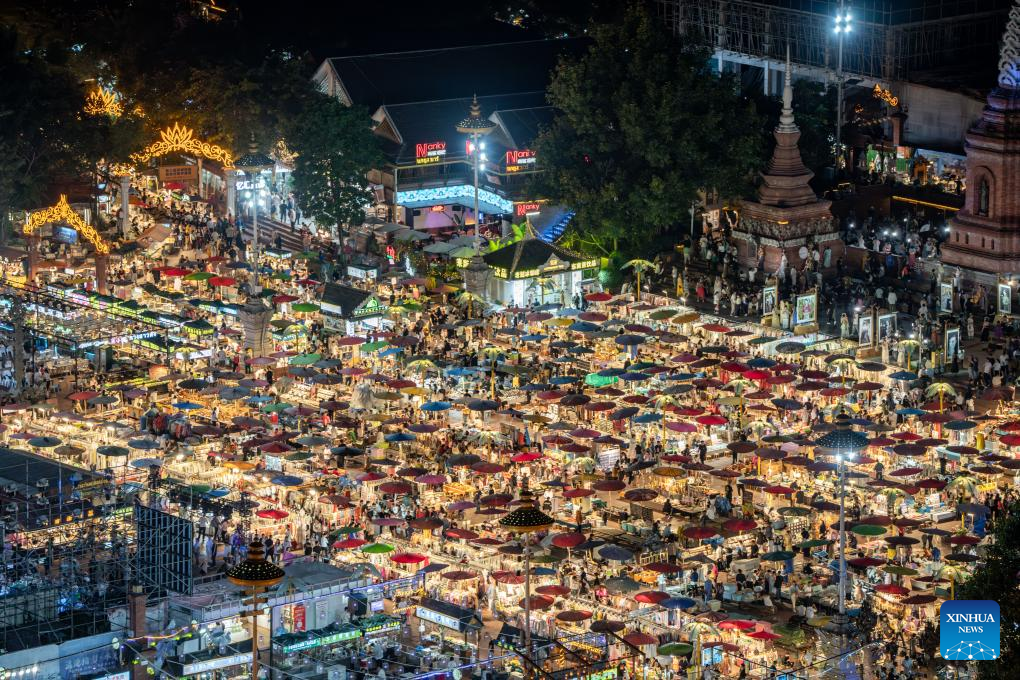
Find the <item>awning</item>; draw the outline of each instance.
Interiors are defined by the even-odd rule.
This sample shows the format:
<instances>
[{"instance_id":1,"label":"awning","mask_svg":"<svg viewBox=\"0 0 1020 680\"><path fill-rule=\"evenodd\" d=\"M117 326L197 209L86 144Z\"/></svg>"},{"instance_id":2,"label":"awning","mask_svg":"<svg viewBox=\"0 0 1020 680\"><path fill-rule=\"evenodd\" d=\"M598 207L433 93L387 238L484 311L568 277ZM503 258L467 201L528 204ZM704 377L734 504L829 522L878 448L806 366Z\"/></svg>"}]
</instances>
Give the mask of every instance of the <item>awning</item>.
<instances>
[{"instance_id":1,"label":"awning","mask_svg":"<svg viewBox=\"0 0 1020 680\"><path fill-rule=\"evenodd\" d=\"M479 630L482 626L482 622L476 610L468 609L443 601L432 598L423 598L416 609L416 617L456 631L463 632L470 630Z\"/></svg>"}]
</instances>

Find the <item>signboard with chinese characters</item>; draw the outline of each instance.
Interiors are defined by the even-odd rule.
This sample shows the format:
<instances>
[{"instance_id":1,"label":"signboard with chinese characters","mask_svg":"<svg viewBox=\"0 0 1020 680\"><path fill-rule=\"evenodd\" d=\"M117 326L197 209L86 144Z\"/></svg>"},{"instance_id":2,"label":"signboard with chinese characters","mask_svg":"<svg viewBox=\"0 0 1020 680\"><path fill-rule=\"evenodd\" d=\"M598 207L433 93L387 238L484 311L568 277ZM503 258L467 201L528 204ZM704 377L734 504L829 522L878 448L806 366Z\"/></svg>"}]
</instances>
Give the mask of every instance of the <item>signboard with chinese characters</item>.
<instances>
[{"instance_id":1,"label":"signboard with chinese characters","mask_svg":"<svg viewBox=\"0 0 1020 680\"><path fill-rule=\"evenodd\" d=\"M446 141L434 141L436 142L416 143L416 165L422 165L431 164L440 162L446 154Z\"/></svg>"},{"instance_id":2,"label":"signboard with chinese characters","mask_svg":"<svg viewBox=\"0 0 1020 680\"><path fill-rule=\"evenodd\" d=\"M505 168L507 173L515 173L525 171L533 168L536 162L536 152L528 149L515 149L506 151L505 160Z\"/></svg>"},{"instance_id":3,"label":"signboard with chinese characters","mask_svg":"<svg viewBox=\"0 0 1020 680\"><path fill-rule=\"evenodd\" d=\"M184 665L182 676L188 676L195 675L232 666L244 664L251 661L251 653L243 653L225 657L221 657L199 662Z\"/></svg>"},{"instance_id":4,"label":"signboard with chinese characters","mask_svg":"<svg viewBox=\"0 0 1020 680\"><path fill-rule=\"evenodd\" d=\"M453 630L461 631L461 621L455 617L444 614L420 606L415 610L415 615L419 618Z\"/></svg>"},{"instance_id":5,"label":"signboard with chinese characters","mask_svg":"<svg viewBox=\"0 0 1020 680\"><path fill-rule=\"evenodd\" d=\"M541 205L536 202L526 202L524 203L515 203L514 208L515 216L519 217L523 217L529 214L537 213L541 211Z\"/></svg>"},{"instance_id":6,"label":"signboard with chinese characters","mask_svg":"<svg viewBox=\"0 0 1020 680\"><path fill-rule=\"evenodd\" d=\"M197 166L193 165L170 165L158 167L158 172L159 180L163 182L185 182L197 180Z\"/></svg>"}]
</instances>

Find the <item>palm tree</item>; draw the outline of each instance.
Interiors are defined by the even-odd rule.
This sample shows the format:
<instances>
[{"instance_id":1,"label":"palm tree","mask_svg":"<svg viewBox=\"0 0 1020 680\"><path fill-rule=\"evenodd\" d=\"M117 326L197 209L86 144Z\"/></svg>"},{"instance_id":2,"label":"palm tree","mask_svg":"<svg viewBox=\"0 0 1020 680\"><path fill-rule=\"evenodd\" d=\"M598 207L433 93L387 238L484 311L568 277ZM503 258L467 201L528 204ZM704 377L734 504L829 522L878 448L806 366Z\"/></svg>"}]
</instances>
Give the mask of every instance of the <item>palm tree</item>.
<instances>
[{"instance_id":1,"label":"palm tree","mask_svg":"<svg viewBox=\"0 0 1020 680\"><path fill-rule=\"evenodd\" d=\"M936 383L932 383L926 390L926 397L932 397L937 393L939 397L940 411L944 410L944 396L948 394L953 397L955 397L957 393L951 384L944 382L940 382Z\"/></svg>"},{"instance_id":2,"label":"palm tree","mask_svg":"<svg viewBox=\"0 0 1020 680\"><path fill-rule=\"evenodd\" d=\"M473 318L474 304L484 305L485 301L481 296L464 290L458 297L458 304L467 307L467 314L468 318Z\"/></svg>"},{"instance_id":3,"label":"palm tree","mask_svg":"<svg viewBox=\"0 0 1020 680\"><path fill-rule=\"evenodd\" d=\"M410 372L419 373L423 374L431 370L438 370L438 366L430 359L423 358L421 359L417 359L410 362L405 366L405 369Z\"/></svg>"},{"instance_id":4,"label":"palm tree","mask_svg":"<svg viewBox=\"0 0 1020 680\"><path fill-rule=\"evenodd\" d=\"M552 277L546 276L539 276L534 278L529 286L530 290L538 289L540 300L544 304L546 293L555 292L559 289L555 281Z\"/></svg>"},{"instance_id":5,"label":"palm tree","mask_svg":"<svg viewBox=\"0 0 1020 680\"><path fill-rule=\"evenodd\" d=\"M640 301L641 285L641 277L642 273L648 270L658 272L659 266L655 263L648 260L640 259L632 259L622 266L623 269L633 269L636 276L636 292L635 301Z\"/></svg>"}]
</instances>

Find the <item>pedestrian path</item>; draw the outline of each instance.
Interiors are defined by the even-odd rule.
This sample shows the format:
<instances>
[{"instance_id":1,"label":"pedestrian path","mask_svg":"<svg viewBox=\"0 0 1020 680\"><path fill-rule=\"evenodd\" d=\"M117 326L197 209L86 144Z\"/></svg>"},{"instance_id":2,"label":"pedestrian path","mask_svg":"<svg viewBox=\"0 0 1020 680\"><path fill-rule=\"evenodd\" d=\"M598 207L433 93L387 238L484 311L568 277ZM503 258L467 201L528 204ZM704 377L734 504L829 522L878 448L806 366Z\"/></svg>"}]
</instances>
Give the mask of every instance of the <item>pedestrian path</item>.
<instances>
[{"instance_id":1,"label":"pedestrian path","mask_svg":"<svg viewBox=\"0 0 1020 680\"><path fill-rule=\"evenodd\" d=\"M258 219L259 223L259 238L264 247L275 247L277 234L281 237L282 247L297 252L304 251L303 238L300 232L291 229L289 225L260 215ZM243 231L243 237L246 242L251 240L254 235L253 223L246 222Z\"/></svg>"}]
</instances>

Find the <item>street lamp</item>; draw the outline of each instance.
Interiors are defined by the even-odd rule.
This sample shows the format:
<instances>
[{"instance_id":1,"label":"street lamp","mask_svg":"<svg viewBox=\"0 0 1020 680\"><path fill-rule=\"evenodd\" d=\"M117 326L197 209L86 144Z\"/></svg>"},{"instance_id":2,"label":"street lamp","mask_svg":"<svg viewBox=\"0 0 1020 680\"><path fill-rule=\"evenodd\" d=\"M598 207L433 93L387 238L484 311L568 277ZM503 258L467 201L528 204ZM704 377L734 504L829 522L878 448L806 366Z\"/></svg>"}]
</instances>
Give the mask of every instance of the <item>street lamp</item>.
<instances>
[{"instance_id":1,"label":"street lamp","mask_svg":"<svg viewBox=\"0 0 1020 680\"><path fill-rule=\"evenodd\" d=\"M249 152L237 160L236 167L245 173L252 184L252 189L254 193L253 208L253 270L252 282L256 290L258 286L258 269L260 260L259 253L259 236L258 207L261 191L259 184L259 177L264 170L275 167L275 161L267 155L259 152L253 133L250 140ZM253 293L258 291L253 289Z\"/></svg>"},{"instance_id":2,"label":"street lamp","mask_svg":"<svg viewBox=\"0 0 1020 680\"><path fill-rule=\"evenodd\" d=\"M285 574L284 570L275 564L265 560L263 545L260 541L254 540L249 546L247 558L226 572L227 579L232 583L247 590L251 595L252 670L251 675L252 680L258 680L259 663L258 654L258 608L261 603L259 596L269 588L280 583Z\"/></svg>"},{"instance_id":3,"label":"street lamp","mask_svg":"<svg viewBox=\"0 0 1020 680\"><path fill-rule=\"evenodd\" d=\"M525 613L524 640L525 654L530 660L531 656L531 605L530 601L531 593L531 583L530 560L531 548L528 542L527 535L548 529L554 525L554 519L537 508L533 495L525 485L520 494L518 508L503 517L499 522L504 529L524 536L525 574Z\"/></svg>"},{"instance_id":4,"label":"street lamp","mask_svg":"<svg viewBox=\"0 0 1020 680\"><path fill-rule=\"evenodd\" d=\"M496 124L481 116L481 111L475 94L470 109L470 115L456 125L457 132L469 135L470 139L469 148L473 161L474 209L475 223L473 247L476 253L480 252L479 218L479 168L484 169L485 157L484 153L485 145L480 139L489 134L496 128Z\"/></svg>"},{"instance_id":5,"label":"street lamp","mask_svg":"<svg viewBox=\"0 0 1020 680\"><path fill-rule=\"evenodd\" d=\"M838 41L837 64L837 110L835 171L839 172L842 159L841 129L843 122L843 52L844 38L852 31L852 15L848 6L844 5L844 0L839 0L836 16L834 18L834 31Z\"/></svg>"},{"instance_id":6,"label":"street lamp","mask_svg":"<svg viewBox=\"0 0 1020 680\"><path fill-rule=\"evenodd\" d=\"M840 655L846 651L846 638L849 626L846 611L846 582L847 576L845 511L847 460L866 449L868 442L866 435L851 430L850 417L843 412L835 418L835 429L818 439L815 444L816 452L835 456L838 464L840 489L839 496L839 571L838 594L838 615L832 619L830 630L840 635Z\"/></svg>"}]
</instances>

